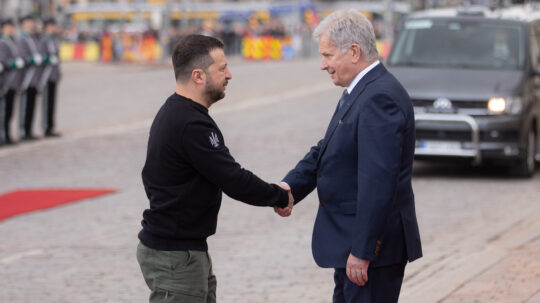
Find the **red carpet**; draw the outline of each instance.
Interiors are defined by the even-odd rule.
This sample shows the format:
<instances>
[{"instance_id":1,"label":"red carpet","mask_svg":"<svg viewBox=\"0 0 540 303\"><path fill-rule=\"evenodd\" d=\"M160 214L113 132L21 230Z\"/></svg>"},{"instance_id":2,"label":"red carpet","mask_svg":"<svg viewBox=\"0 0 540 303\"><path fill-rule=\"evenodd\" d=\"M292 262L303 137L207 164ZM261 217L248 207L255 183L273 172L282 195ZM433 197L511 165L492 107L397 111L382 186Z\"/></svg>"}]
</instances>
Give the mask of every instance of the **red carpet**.
<instances>
[{"instance_id":1,"label":"red carpet","mask_svg":"<svg viewBox=\"0 0 540 303\"><path fill-rule=\"evenodd\" d=\"M16 215L34 211L46 209L66 204L115 192L115 190L107 189L56 189L52 190L27 190L15 191L0 195L0 221Z\"/></svg>"}]
</instances>

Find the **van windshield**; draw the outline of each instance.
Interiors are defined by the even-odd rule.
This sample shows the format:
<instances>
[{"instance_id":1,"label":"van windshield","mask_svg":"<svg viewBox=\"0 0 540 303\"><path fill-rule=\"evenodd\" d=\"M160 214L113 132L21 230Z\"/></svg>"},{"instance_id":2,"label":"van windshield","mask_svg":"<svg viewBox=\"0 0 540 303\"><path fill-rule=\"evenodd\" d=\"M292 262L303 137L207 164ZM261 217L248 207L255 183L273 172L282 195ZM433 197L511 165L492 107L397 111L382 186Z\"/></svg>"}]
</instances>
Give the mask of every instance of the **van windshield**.
<instances>
[{"instance_id":1,"label":"van windshield","mask_svg":"<svg viewBox=\"0 0 540 303\"><path fill-rule=\"evenodd\" d=\"M478 19L464 20L430 19L414 19L406 21L403 32L398 37L388 61L389 65L439 67L449 67L479 69L520 69L524 65L525 55L522 28L516 24L500 22L487 22Z\"/></svg>"}]
</instances>

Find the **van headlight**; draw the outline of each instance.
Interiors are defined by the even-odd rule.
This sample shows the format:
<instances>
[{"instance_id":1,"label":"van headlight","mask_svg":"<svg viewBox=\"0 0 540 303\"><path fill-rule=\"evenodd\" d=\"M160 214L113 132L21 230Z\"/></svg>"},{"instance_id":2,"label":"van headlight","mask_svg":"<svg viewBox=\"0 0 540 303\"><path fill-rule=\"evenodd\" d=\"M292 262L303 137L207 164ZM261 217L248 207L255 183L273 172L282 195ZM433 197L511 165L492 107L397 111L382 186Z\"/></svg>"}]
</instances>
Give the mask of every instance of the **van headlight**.
<instances>
[{"instance_id":1,"label":"van headlight","mask_svg":"<svg viewBox=\"0 0 540 303\"><path fill-rule=\"evenodd\" d=\"M488 109L491 113L496 114L508 113L509 114L517 114L521 113L522 109L522 101L520 97L515 96L513 97L509 97L503 98L499 97L495 98L491 98L488 102Z\"/></svg>"},{"instance_id":2,"label":"van headlight","mask_svg":"<svg viewBox=\"0 0 540 303\"><path fill-rule=\"evenodd\" d=\"M505 98L491 98L488 102L488 108L490 112L495 113L503 113L506 109L506 102Z\"/></svg>"}]
</instances>

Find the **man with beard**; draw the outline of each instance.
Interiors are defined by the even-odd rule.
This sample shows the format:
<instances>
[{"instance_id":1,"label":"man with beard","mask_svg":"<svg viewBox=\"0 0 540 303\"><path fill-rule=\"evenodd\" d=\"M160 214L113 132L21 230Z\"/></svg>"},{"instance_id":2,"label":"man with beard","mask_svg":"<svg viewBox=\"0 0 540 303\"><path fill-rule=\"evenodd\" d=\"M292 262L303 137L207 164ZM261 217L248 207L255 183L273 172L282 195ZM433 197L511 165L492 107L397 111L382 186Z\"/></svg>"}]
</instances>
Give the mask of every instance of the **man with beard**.
<instances>
[{"instance_id":1,"label":"man with beard","mask_svg":"<svg viewBox=\"0 0 540 303\"><path fill-rule=\"evenodd\" d=\"M215 38L199 35L189 35L174 48L172 59L176 80L176 92L168 98L157 114L150 129L146 161L142 173L143 184L151 207L143 212L142 231L138 235L140 242L137 249L137 257L144 278L151 291L149 302L216 302L216 279L213 272L206 239L216 231L217 217L223 192L233 198L254 206L274 206L291 210L293 197L278 185L266 183L249 171L242 168L233 158L225 145L223 136L215 122L208 114L208 107L224 97L226 85L232 77L227 65L223 43Z\"/></svg>"}]
</instances>

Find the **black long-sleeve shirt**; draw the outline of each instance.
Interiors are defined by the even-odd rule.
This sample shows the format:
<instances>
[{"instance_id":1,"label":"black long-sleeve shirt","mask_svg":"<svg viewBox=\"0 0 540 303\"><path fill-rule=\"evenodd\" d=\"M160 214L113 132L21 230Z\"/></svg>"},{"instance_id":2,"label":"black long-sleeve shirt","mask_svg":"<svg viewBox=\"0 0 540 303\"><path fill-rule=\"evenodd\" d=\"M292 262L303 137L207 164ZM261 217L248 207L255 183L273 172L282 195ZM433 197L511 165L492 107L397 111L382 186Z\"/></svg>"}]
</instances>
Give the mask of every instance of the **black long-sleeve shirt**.
<instances>
[{"instance_id":1,"label":"black long-sleeve shirt","mask_svg":"<svg viewBox=\"0 0 540 303\"><path fill-rule=\"evenodd\" d=\"M288 193L276 185L266 183L249 171L244 169L234 160L225 144L221 132L205 107L176 93L169 97L156 116L150 130L146 162L142 171L143 184L150 203L150 208L144 211L141 231L138 236L142 243L149 247L160 250L207 250L206 238L216 232L218 212L221 204L222 192L233 198L255 206L274 206L285 207L288 203Z\"/></svg>"}]
</instances>

